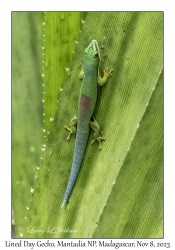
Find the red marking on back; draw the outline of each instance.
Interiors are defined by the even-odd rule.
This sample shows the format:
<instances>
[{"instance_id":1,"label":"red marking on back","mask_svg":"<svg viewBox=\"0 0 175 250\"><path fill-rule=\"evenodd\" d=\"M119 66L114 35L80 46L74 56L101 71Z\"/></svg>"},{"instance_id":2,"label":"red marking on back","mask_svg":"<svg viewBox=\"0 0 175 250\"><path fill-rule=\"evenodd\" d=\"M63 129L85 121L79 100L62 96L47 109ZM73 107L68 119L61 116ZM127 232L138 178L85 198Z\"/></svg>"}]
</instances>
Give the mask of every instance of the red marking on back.
<instances>
[{"instance_id":1,"label":"red marking on back","mask_svg":"<svg viewBox=\"0 0 175 250\"><path fill-rule=\"evenodd\" d=\"M79 113L80 117L82 115L83 117L87 117L89 112L90 104L90 98L84 95L82 95L80 99L80 106Z\"/></svg>"}]
</instances>

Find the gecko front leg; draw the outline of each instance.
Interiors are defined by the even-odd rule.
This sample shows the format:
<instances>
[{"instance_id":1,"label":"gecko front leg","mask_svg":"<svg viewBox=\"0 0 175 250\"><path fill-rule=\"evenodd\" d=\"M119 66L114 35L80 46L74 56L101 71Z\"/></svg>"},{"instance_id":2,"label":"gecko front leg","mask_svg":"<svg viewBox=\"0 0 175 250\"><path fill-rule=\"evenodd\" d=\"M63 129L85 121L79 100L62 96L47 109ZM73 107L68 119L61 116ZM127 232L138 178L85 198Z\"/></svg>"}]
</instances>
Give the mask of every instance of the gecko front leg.
<instances>
[{"instance_id":1,"label":"gecko front leg","mask_svg":"<svg viewBox=\"0 0 175 250\"><path fill-rule=\"evenodd\" d=\"M82 63L81 64L80 66L81 70L80 68L79 79L82 80L83 80L84 72L84 67Z\"/></svg>"},{"instance_id":2,"label":"gecko front leg","mask_svg":"<svg viewBox=\"0 0 175 250\"><path fill-rule=\"evenodd\" d=\"M100 132L100 127L97 121L92 117L90 121L90 126L94 132L93 135L93 140L91 142L92 145L95 141L96 139L99 143L99 150L103 149L102 148L101 140L102 141L106 140L103 136L103 134L101 130Z\"/></svg>"},{"instance_id":3,"label":"gecko front leg","mask_svg":"<svg viewBox=\"0 0 175 250\"><path fill-rule=\"evenodd\" d=\"M111 75L112 75L113 69L110 70L106 69L105 68L103 77L100 76L100 74L98 74L98 78L97 81L100 86L103 86Z\"/></svg>"},{"instance_id":4,"label":"gecko front leg","mask_svg":"<svg viewBox=\"0 0 175 250\"><path fill-rule=\"evenodd\" d=\"M66 126L64 126L65 129L69 131L69 136L68 134L67 140L70 140L71 134L75 133L76 131L77 124L78 120L78 115L77 115L73 117L70 122L70 128Z\"/></svg>"}]
</instances>

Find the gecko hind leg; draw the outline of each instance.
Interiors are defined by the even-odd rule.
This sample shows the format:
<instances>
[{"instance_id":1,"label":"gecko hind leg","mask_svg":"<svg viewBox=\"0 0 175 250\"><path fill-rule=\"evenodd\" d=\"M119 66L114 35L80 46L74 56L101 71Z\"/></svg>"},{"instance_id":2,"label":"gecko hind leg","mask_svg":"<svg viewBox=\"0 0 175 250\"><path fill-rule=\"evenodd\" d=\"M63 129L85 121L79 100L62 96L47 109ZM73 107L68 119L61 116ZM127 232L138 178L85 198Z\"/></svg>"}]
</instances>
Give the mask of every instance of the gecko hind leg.
<instances>
[{"instance_id":1,"label":"gecko hind leg","mask_svg":"<svg viewBox=\"0 0 175 250\"><path fill-rule=\"evenodd\" d=\"M69 136L68 134L67 140L70 140L72 134L76 132L76 130L78 119L78 115L77 115L73 117L70 122L70 129L68 126L64 126L65 129L69 131Z\"/></svg>"},{"instance_id":2,"label":"gecko hind leg","mask_svg":"<svg viewBox=\"0 0 175 250\"><path fill-rule=\"evenodd\" d=\"M90 121L90 126L93 130L94 131L93 136L93 140L91 142L92 145L95 141L96 139L99 143L99 150L103 149L102 148L102 143L100 142L107 140L103 137L103 133L104 132L100 131L100 127L97 121L92 117Z\"/></svg>"}]
</instances>

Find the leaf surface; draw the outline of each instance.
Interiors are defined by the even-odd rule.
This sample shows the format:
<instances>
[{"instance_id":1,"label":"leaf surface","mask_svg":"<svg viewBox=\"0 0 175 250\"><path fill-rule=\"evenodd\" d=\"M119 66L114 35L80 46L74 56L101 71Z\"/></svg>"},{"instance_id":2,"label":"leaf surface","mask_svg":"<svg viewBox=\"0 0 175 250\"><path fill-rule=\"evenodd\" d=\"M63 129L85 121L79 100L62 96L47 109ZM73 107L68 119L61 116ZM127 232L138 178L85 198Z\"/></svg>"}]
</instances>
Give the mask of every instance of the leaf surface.
<instances>
[{"instance_id":1,"label":"leaf surface","mask_svg":"<svg viewBox=\"0 0 175 250\"><path fill-rule=\"evenodd\" d=\"M45 148L28 215L24 237L39 238L90 238L158 238L163 237L163 150L163 12L92 12L87 14L75 52L72 59L69 76L66 80L59 100L56 113ZM63 128L77 112L77 107L81 83L78 78L83 52L92 39L96 39L101 49L101 60L100 73L106 67L114 69L113 75L101 91L100 99L95 117L101 126L107 140L103 143L101 152L99 152L97 143L92 145L88 144L79 174L68 204L65 208L61 207L70 172L74 147L74 141L73 136L70 142L66 141L67 133ZM30 226L36 230L32 233L27 230ZM90 133L89 142L92 138L92 133Z\"/></svg>"}]
</instances>

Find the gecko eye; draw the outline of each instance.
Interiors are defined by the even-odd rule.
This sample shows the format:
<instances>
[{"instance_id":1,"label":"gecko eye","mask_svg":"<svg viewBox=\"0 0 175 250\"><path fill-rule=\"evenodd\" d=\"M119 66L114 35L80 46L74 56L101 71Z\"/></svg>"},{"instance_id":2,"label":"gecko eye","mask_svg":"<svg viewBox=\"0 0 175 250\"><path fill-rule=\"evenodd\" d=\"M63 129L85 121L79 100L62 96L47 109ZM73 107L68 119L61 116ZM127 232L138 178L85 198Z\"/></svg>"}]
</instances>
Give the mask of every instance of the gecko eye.
<instances>
[{"instance_id":1,"label":"gecko eye","mask_svg":"<svg viewBox=\"0 0 175 250\"><path fill-rule=\"evenodd\" d=\"M95 57L98 57L98 53L95 53Z\"/></svg>"}]
</instances>

